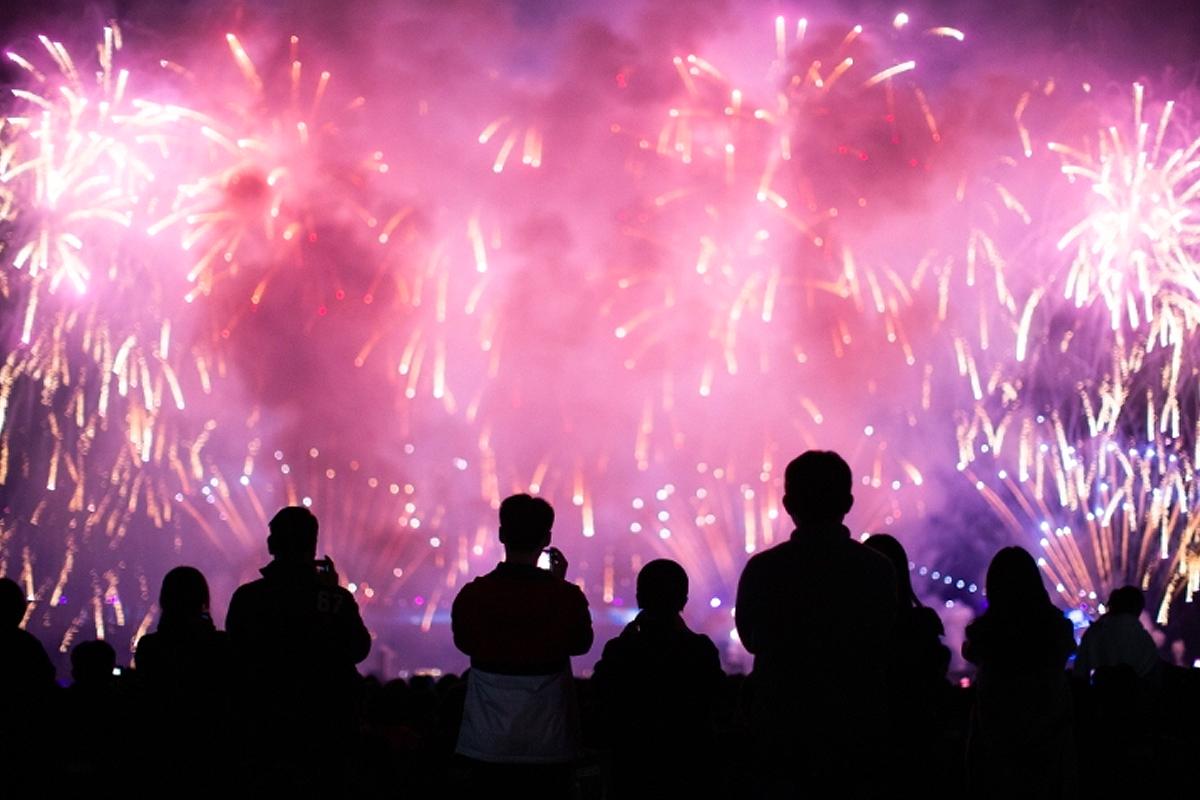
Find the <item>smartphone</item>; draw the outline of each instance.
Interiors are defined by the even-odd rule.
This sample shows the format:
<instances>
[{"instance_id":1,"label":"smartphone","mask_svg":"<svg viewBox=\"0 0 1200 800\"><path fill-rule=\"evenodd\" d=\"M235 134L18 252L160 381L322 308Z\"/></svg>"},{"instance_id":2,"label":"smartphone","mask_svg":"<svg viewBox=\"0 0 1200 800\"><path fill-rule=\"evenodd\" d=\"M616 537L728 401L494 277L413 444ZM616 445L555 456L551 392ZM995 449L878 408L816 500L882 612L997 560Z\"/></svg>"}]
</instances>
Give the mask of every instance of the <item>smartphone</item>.
<instances>
[{"instance_id":1,"label":"smartphone","mask_svg":"<svg viewBox=\"0 0 1200 800\"><path fill-rule=\"evenodd\" d=\"M547 548L540 553L537 563L537 567L544 570L550 570L551 566L550 552Z\"/></svg>"},{"instance_id":2,"label":"smartphone","mask_svg":"<svg viewBox=\"0 0 1200 800\"><path fill-rule=\"evenodd\" d=\"M323 558L314 561L314 567L316 572L322 575L331 573L331 565L328 559Z\"/></svg>"},{"instance_id":3,"label":"smartphone","mask_svg":"<svg viewBox=\"0 0 1200 800\"><path fill-rule=\"evenodd\" d=\"M112 674L115 677L120 677L123 672L123 668L119 666L113 667Z\"/></svg>"}]
</instances>

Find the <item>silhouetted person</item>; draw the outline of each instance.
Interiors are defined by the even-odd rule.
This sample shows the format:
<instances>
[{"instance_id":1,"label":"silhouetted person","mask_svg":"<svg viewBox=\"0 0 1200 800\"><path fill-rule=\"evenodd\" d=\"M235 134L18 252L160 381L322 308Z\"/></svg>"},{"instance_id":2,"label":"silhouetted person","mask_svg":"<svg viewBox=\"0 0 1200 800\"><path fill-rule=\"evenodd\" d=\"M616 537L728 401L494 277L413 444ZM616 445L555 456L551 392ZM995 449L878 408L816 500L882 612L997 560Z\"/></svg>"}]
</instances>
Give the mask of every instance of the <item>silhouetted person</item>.
<instances>
[{"instance_id":1,"label":"silhouetted person","mask_svg":"<svg viewBox=\"0 0 1200 800\"><path fill-rule=\"evenodd\" d=\"M0 760L0 764L23 765L24 770L4 770L8 774L22 782L12 788L24 788L26 780L43 780L43 775L30 775L30 767L43 768L47 727L52 715L47 710L55 698L55 670L40 641L20 625L26 614L27 603L24 591L12 579L0 578L0 709Z\"/></svg>"},{"instance_id":2,"label":"silhouetted person","mask_svg":"<svg viewBox=\"0 0 1200 800\"><path fill-rule=\"evenodd\" d=\"M1147 778L1155 773L1155 751L1161 748L1153 713L1161 689L1163 666L1152 638L1142 625L1139 617L1145 606L1144 594L1137 586L1124 586L1113 591L1108 599L1106 613L1085 630L1074 663L1075 676L1090 687L1076 713L1086 718L1090 711L1090 725L1080 727L1086 739L1080 742L1092 767L1087 773L1086 797L1128 797L1147 792L1153 785Z\"/></svg>"},{"instance_id":3,"label":"silhouetted person","mask_svg":"<svg viewBox=\"0 0 1200 800\"><path fill-rule=\"evenodd\" d=\"M41 642L32 634L19 627L26 614L27 604L25 594L18 584L7 578L0 578L0 685L5 707L11 707L11 703L24 702L29 696L51 691L54 687L55 670Z\"/></svg>"},{"instance_id":4,"label":"silhouetted person","mask_svg":"<svg viewBox=\"0 0 1200 800\"><path fill-rule=\"evenodd\" d=\"M1088 679L1094 671L1127 666L1139 679L1150 680L1156 677L1160 664L1157 648L1152 638L1142 625L1139 617L1145 607L1144 594L1135 586L1124 586L1113 591L1108 601L1106 613L1086 630L1081 640L1074 664L1075 675Z\"/></svg>"},{"instance_id":5,"label":"silhouetted person","mask_svg":"<svg viewBox=\"0 0 1200 800\"><path fill-rule=\"evenodd\" d=\"M1064 664L1075 648L1072 625L1051 601L1043 585L1041 573L1031 554L1017 546L1000 550L990 563L986 577L987 609L967 627L962 655L977 666L975 701L968 744L968 778L972 795L993 798L1059 798L1075 796L1077 784L1071 701Z\"/></svg>"},{"instance_id":6,"label":"silhouetted person","mask_svg":"<svg viewBox=\"0 0 1200 800\"><path fill-rule=\"evenodd\" d=\"M875 765L886 714L883 681L887 647L896 614L896 579L888 560L852 539L842 521L853 505L851 472L845 461L830 451L807 451L786 466L783 504L796 526L789 540L750 558L740 579L736 607L736 627L742 643L755 657L748 704L758 766L759 794L784 797L803 791L836 792L841 796L868 796L875 793Z\"/></svg>"},{"instance_id":7,"label":"silhouetted person","mask_svg":"<svg viewBox=\"0 0 1200 800\"><path fill-rule=\"evenodd\" d=\"M226 626L244 682L252 742L275 773L273 779L301 783L314 774L322 781L335 784L356 730L356 705L361 679L355 667L370 651L371 641L352 594L338 585L338 576L329 557L316 561L318 519L305 507L285 507L270 520L267 547L274 560L260 570L263 578L237 588L230 602Z\"/></svg>"},{"instance_id":8,"label":"silhouetted person","mask_svg":"<svg viewBox=\"0 0 1200 800\"><path fill-rule=\"evenodd\" d=\"M62 715L56 722L59 729L55 742L65 794L74 795L84 791L94 792L99 788L114 785L118 775L124 772L124 755L129 750L133 713L128 697L114 675L117 664L115 650L107 641L93 640L76 644L70 654L72 684L64 694Z\"/></svg>"},{"instance_id":9,"label":"silhouetted person","mask_svg":"<svg viewBox=\"0 0 1200 800\"><path fill-rule=\"evenodd\" d=\"M912 586L908 555L900 542L889 534L872 534L864 544L888 559L897 578L897 598L896 621L888 651L886 680L889 714L889 738L886 757L891 767L890 790L922 790L945 772L944 743L939 740L944 721L942 714L950 689L946 678L951 652L941 639L944 634L943 624L935 611L921 603Z\"/></svg>"},{"instance_id":10,"label":"silhouetted person","mask_svg":"<svg viewBox=\"0 0 1200 800\"><path fill-rule=\"evenodd\" d=\"M116 667L116 654L114 648L104 640L94 640L80 643L73 648L70 656L72 668L72 689L80 692L103 693L110 691L114 685L114 671Z\"/></svg>"},{"instance_id":11,"label":"silhouetted person","mask_svg":"<svg viewBox=\"0 0 1200 800\"><path fill-rule=\"evenodd\" d=\"M500 797L565 797L570 791L571 764L577 754L579 731L577 700L572 680L570 656L586 653L594 640L587 600L579 588L565 580L567 561L559 551L550 547L550 570L537 568L540 552L550 544L554 513L547 501L522 494L505 498L499 509L499 538L505 549L505 560L489 573L463 586L452 607L452 627L455 646L470 658L465 705L456 751L472 761L475 791L486 791Z\"/></svg>"},{"instance_id":12,"label":"silhouetted person","mask_svg":"<svg viewBox=\"0 0 1200 800\"><path fill-rule=\"evenodd\" d=\"M717 648L707 636L690 631L681 615L688 596L688 577L681 564L661 558L647 563L637 575L637 602L641 612L617 637L607 642L592 678L605 721L605 731L612 753L611 798L707 797L716 795L719 772L713 768L715 754L715 733L712 717L713 702L724 678Z\"/></svg>"},{"instance_id":13,"label":"silhouetted person","mask_svg":"<svg viewBox=\"0 0 1200 800\"><path fill-rule=\"evenodd\" d=\"M209 589L203 574L193 567L181 566L170 570L164 577L159 597L161 614L156 632L148 633L137 642L136 658L137 676L144 690L146 748L153 755L148 768L162 777L186 775L192 788L213 784L224 732L231 725L232 650L226 633L217 631L209 612Z\"/></svg>"}]
</instances>

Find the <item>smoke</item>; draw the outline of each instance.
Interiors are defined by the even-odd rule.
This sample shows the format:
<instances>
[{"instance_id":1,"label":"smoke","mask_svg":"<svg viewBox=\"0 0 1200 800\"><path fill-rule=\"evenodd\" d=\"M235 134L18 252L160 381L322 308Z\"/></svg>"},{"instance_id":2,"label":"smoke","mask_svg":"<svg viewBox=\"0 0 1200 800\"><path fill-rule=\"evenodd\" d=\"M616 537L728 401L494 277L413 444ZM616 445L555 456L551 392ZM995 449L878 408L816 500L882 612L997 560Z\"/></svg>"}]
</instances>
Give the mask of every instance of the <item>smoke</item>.
<instances>
[{"instance_id":1,"label":"smoke","mask_svg":"<svg viewBox=\"0 0 1200 800\"><path fill-rule=\"evenodd\" d=\"M1137 58L1109 59L1086 46L1106 36L1033 6L1014 20L940 17L941 3L909 10L911 27L893 25L893 9L758 3L368 3L130 3L89 11L96 26L44 10L17 22L4 38L14 40L39 23L88 42L100 20L117 17L146 95L188 106L220 122L230 137L258 135L297 183L285 209L305 227L294 244L249 225L236 261L201 297L172 309L190 349L211 355L218 368L211 394L191 388L183 442L205 438L206 479L231 484L230 496L180 523L177 556L246 579L266 553L255 535L258 511L306 499L323 519L323 541L383 632L418 623L427 633L399 663L453 663L443 615L458 586L494 562L493 508L510 491L540 491L558 507L556 537L597 609L629 607L637 565L660 554L681 560L692 576L696 625L728 642L732 597L745 555L789 534L778 504L783 465L808 446L842 451L861 480L853 529L896 531L916 561L970 582L1005 536L959 471L956 428L974 403L952 342L969 339L981 363L1007 363L1015 346L1013 312L1045 278L1054 209L1071 195L1041 191L1046 158L1022 159L1013 108L1032 91L1026 123L1044 139L1096 128L1076 86L1094 72L1124 81ZM212 201L253 220L265 215L267 167L224 182ZM163 181L226 157L208 142L182 151ZM232 30L253 59L264 90L251 91L223 39ZM178 276L187 261L162 242L182 235L171 228L153 245L166 273ZM288 113L302 108L314 144L294 155ZM1007 308L982 233L1004 246ZM873 77L912 58L916 69L872 84ZM967 41L926 32L941 24L966 30ZM331 73L317 111L310 113L322 70ZM940 582L930 594L970 599ZM169 564L142 565L152 584ZM187 76L156 66L161 57L181 65ZM810 89L811 64L830 86ZM298 91L291 88L294 59L303 63ZM137 530L121 546L137 560ZM1004 199L1018 197L1032 225Z\"/></svg>"}]
</instances>

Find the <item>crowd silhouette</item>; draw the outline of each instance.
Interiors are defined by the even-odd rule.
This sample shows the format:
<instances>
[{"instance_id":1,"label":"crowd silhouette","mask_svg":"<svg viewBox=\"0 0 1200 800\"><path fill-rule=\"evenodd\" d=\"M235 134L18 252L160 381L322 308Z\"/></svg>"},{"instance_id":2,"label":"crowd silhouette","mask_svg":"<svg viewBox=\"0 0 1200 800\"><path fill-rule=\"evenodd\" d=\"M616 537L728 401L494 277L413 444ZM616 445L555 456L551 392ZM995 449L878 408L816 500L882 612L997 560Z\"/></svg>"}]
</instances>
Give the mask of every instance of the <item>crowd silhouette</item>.
<instances>
[{"instance_id":1,"label":"crowd silhouette","mask_svg":"<svg viewBox=\"0 0 1200 800\"><path fill-rule=\"evenodd\" d=\"M834 452L808 450L786 468L783 504L795 527L789 539L750 558L740 578L735 615L737 634L755 660L749 676L724 674L715 644L684 621L690 582L681 564L661 558L643 565L636 579L638 614L603 650L590 679L574 677L570 660L593 648L593 626L585 594L568 579L568 560L551 542L555 513L546 501L519 493L500 504L498 533L505 560L461 588L452 608L453 642L471 661L466 675L387 680L358 674L372 639L329 557L317 558L318 520L306 507L284 507L270 522L262 577L235 590L222 633L213 623L206 577L190 566L175 567L162 578L157 629L138 640L133 670L121 669L112 645L98 639L73 645L69 687L61 689L42 643L23 628L29 601L17 582L0 577L0 746L5 786L26 794L148 795L221 793L337 797L353 793L405 797L628 798L961 796L991 798L1125 797L1162 790L1198 743L1194 722L1200 703L1197 673L1163 663L1139 618L1145 600L1136 586L1118 588L1076 649L1073 626L1050 599L1035 559L1019 546L1001 549L986 570L986 609L968 626L961 654L975 666L974 682L950 683L942 620L914 592L902 542L884 533L858 542L842 522L853 507L851 468Z\"/></svg>"}]
</instances>

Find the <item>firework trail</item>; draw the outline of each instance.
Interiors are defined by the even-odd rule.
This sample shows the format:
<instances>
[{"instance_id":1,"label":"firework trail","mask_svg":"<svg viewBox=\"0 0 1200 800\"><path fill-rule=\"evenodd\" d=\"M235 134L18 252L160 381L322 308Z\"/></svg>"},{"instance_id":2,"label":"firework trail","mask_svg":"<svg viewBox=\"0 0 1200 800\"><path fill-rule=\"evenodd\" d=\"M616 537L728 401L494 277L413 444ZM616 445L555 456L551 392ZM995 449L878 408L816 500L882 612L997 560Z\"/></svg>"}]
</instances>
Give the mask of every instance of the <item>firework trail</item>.
<instances>
[{"instance_id":1,"label":"firework trail","mask_svg":"<svg viewBox=\"0 0 1200 800\"><path fill-rule=\"evenodd\" d=\"M285 78L281 86L264 77L237 35L228 32L224 38L242 81L242 92L225 101L225 108L192 112L187 117L195 129L194 149L185 155L188 162L211 165L211 170L195 178L183 177L169 211L146 228L150 237L179 226L181 247L192 260L185 277L192 287L184 298L190 303L200 296L218 295L209 305L235 308L233 319L219 321L219 333L226 338L238 317L261 302L270 282L289 266L305 273L310 281L323 271L303 264L304 245L317 243L323 234L345 226L377 227L378 219L358 201L368 176L387 174L388 166L379 150L357 159L344 157L346 145L340 134L346 115L357 111L366 101L359 95L329 114L331 73L324 70L311 79L299 57L299 37L290 37ZM336 272L313 287L313 307L318 307L340 291ZM164 60L163 65L192 85L211 80L210 76L198 76L176 64Z\"/></svg>"},{"instance_id":2,"label":"firework trail","mask_svg":"<svg viewBox=\"0 0 1200 800\"><path fill-rule=\"evenodd\" d=\"M42 603L31 619L65 646L77 635L135 636L154 621L149 595L165 564L187 559L209 570L218 596L259 567L265 522L282 503L309 503L322 519L323 542L379 630L411 618L434 650L450 650L441 622L458 585L496 560L495 507L508 492L539 492L557 507L556 537L601 616L629 607L636 570L656 555L679 559L707 602L699 627L729 640L729 601L746 556L788 535L780 503L783 464L805 446L840 449L858 473L855 529L899 532L919 563L961 562L929 572L939 599L975 586L981 566L956 558L970 543L1032 542L1063 602L1093 611L1103 591L1128 580L1147 587L1162 620L1196 592L1194 347L1196 150L1180 106L1153 104L1136 88L1133 110L1114 113L1085 89L1027 74L981 89L968 35L903 15L859 25L747 14L736 30L650 14L638 34L581 23L557 44L525 47L516 24L427 10L391 28L385 56L355 24L328 30L365 64L299 56L299 39L250 25L159 63L155 89L114 65L125 46L115 25L86 69L48 38L39 55L14 59L24 82L7 107L0 158L6 361L0 373L0 472L8 495L0 530L0 559ZM949 507L975 528L930 534Z\"/></svg>"}]
</instances>

